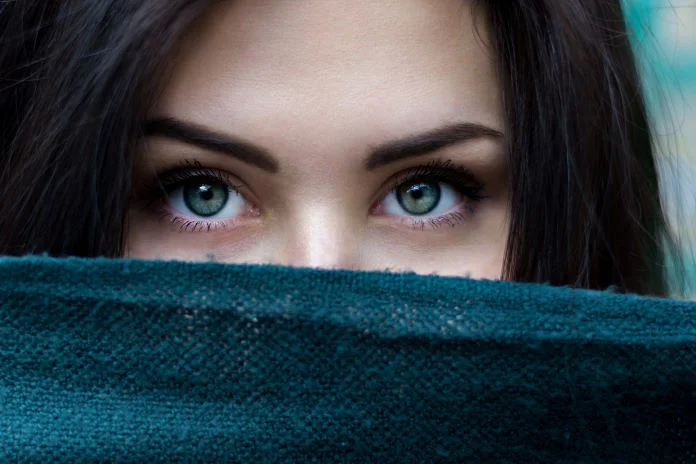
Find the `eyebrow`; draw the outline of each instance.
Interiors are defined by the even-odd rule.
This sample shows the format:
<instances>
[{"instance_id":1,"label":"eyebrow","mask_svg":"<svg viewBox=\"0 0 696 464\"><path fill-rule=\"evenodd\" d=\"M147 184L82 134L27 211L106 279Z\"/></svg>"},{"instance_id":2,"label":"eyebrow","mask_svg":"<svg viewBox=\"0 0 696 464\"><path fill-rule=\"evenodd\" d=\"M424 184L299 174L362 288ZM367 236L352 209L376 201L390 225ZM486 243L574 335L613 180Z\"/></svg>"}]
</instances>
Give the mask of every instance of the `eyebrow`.
<instances>
[{"instance_id":1,"label":"eyebrow","mask_svg":"<svg viewBox=\"0 0 696 464\"><path fill-rule=\"evenodd\" d=\"M465 122L445 126L425 133L386 143L375 148L365 162L366 170L372 170L385 165L408 158L426 155L444 148L458 144L482 138L502 139L505 135L498 130L480 124Z\"/></svg>"},{"instance_id":2,"label":"eyebrow","mask_svg":"<svg viewBox=\"0 0 696 464\"><path fill-rule=\"evenodd\" d=\"M278 161L262 148L236 138L216 133L189 123L172 118L162 118L147 121L145 125L145 136L159 135L202 148L226 154L271 173L276 173L280 170Z\"/></svg>"},{"instance_id":3,"label":"eyebrow","mask_svg":"<svg viewBox=\"0 0 696 464\"><path fill-rule=\"evenodd\" d=\"M373 149L363 164L368 171L408 158L426 155L447 147L481 138L502 139L505 135L497 130L481 124L465 122L447 125L431 131L382 144ZM160 118L147 121L145 125L145 136L159 135L210 150L226 154L271 173L277 173L279 169L279 162L263 148L236 138L211 131L190 123L171 118Z\"/></svg>"}]
</instances>

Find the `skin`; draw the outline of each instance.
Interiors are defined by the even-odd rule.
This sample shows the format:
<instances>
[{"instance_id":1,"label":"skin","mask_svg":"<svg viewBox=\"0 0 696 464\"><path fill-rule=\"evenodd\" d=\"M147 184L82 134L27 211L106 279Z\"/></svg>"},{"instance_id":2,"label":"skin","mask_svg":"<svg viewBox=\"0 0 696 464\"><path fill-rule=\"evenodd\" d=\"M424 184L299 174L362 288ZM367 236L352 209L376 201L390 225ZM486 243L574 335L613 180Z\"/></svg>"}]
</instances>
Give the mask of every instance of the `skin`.
<instances>
[{"instance_id":1,"label":"skin","mask_svg":"<svg viewBox=\"0 0 696 464\"><path fill-rule=\"evenodd\" d=\"M378 2L368 0L245 0L219 3L189 31L172 60L173 68L150 118L171 118L261 147L277 161L277 172L271 173L222 153L158 134L145 137L136 168L138 190L155 174L186 162L227 172L248 204L238 218L204 221L216 223L211 231L185 229L171 216L191 219L190 212L175 211L168 202L165 207L170 214L164 218L136 202L131 209L127 239L127 255L134 258L276 264L303 267L406 271L496 279L501 275L508 230L508 199L504 135L465 141L425 154L367 170L365 160L374 147L457 123L476 123L504 133L502 104L485 24L479 21L468 3L461 0L405 0ZM412 216L393 201L394 178L404 171L438 161L467 167L484 186L480 202L451 195L460 213L457 220L434 227L431 221Z\"/></svg>"}]
</instances>

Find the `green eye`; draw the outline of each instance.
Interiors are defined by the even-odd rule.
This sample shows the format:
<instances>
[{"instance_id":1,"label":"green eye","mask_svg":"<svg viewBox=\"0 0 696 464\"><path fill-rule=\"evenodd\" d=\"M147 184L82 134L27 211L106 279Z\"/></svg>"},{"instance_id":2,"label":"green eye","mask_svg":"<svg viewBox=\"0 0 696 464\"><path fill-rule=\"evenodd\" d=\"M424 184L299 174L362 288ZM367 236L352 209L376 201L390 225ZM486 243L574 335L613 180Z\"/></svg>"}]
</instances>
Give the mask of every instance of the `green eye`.
<instances>
[{"instance_id":1,"label":"green eye","mask_svg":"<svg viewBox=\"0 0 696 464\"><path fill-rule=\"evenodd\" d=\"M407 183L397 188L396 193L397 200L402 208L410 214L417 215L425 215L430 213L438 207L441 197L441 189L438 182L418 182L416 183Z\"/></svg>"},{"instance_id":2,"label":"green eye","mask_svg":"<svg viewBox=\"0 0 696 464\"><path fill-rule=\"evenodd\" d=\"M229 198L229 187L218 183L208 181L194 180L184 185L183 190L183 199L187 208L193 213L198 216L205 217L209 217L217 215L224 209L228 202Z\"/></svg>"}]
</instances>

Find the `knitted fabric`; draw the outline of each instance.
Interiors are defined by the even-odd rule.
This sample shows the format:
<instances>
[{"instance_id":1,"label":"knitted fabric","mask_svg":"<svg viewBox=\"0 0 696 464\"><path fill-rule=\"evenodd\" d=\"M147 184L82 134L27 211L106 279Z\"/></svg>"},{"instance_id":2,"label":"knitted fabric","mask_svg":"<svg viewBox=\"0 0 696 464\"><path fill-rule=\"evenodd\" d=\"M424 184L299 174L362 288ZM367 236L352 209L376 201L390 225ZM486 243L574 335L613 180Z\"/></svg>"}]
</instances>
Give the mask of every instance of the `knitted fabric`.
<instances>
[{"instance_id":1,"label":"knitted fabric","mask_svg":"<svg viewBox=\"0 0 696 464\"><path fill-rule=\"evenodd\" d=\"M456 462L562 463L623 462L696 463L696 304L538 285L413 275L291 269L269 266L241 266L92 259L4 258L0 260L0 460L32 462L314 462L399 463Z\"/></svg>"}]
</instances>

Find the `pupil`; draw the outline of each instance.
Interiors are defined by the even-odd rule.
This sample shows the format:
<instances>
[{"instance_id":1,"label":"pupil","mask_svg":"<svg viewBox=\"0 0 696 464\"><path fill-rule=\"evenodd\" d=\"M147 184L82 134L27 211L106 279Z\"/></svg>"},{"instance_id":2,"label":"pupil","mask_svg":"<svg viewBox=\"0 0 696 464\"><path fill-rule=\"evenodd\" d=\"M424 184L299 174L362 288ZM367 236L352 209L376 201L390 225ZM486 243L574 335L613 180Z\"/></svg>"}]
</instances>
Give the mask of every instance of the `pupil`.
<instances>
[{"instance_id":1,"label":"pupil","mask_svg":"<svg viewBox=\"0 0 696 464\"><path fill-rule=\"evenodd\" d=\"M414 199L418 200L422 199L425 194L422 188L424 186L418 186L414 187L410 192Z\"/></svg>"},{"instance_id":2,"label":"pupil","mask_svg":"<svg viewBox=\"0 0 696 464\"><path fill-rule=\"evenodd\" d=\"M208 185L204 185L200 187L200 192L201 198L205 201L209 201L212 199L214 195L210 186Z\"/></svg>"}]
</instances>

